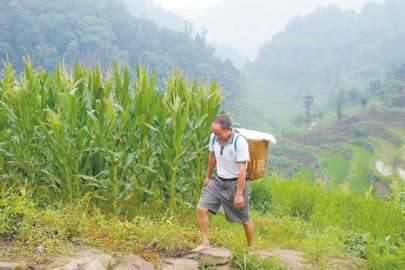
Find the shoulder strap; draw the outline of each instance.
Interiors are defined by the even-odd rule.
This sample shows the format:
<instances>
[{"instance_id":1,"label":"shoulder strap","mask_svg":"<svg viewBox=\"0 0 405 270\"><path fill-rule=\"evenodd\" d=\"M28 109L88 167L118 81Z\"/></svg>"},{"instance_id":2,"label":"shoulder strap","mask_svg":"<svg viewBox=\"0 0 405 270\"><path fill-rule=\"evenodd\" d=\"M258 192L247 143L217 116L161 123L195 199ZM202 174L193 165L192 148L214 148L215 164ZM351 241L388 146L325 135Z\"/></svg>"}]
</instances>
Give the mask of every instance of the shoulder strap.
<instances>
[{"instance_id":1,"label":"shoulder strap","mask_svg":"<svg viewBox=\"0 0 405 270\"><path fill-rule=\"evenodd\" d=\"M237 151L237 142L239 138L241 135L237 134L235 137L234 142L234 150Z\"/></svg>"},{"instance_id":2,"label":"shoulder strap","mask_svg":"<svg viewBox=\"0 0 405 270\"><path fill-rule=\"evenodd\" d=\"M216 140L216 136L214 135L212 140L212 144L213 146Z\"/></svg>"}]
</instances>

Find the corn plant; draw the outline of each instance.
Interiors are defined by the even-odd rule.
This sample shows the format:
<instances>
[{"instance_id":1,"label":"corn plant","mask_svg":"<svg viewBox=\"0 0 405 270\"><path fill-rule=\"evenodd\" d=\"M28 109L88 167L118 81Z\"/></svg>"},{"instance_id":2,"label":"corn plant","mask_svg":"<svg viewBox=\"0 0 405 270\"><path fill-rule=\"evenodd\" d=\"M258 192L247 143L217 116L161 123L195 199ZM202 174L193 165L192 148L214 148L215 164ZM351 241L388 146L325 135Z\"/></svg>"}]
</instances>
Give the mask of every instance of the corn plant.
<instances>
[{"instance_id":1,"label":"corn plant","mask_svg":"<svg viewBox=\"0 0 405 270\"><path fill-rule=\"evenodd\" d=\"M200 193L206 162L210 120L218 113L221 96L216 84L205 85L194 82L190 84L176 71L167 80L166 89L156 87L156 76L137 65L132 79L128 68L115 65L109 70L103 72L98 66L90 69L77 64L71 71L61 64L52 74L33 67L27 60L23 72L17 77L10 63L6 65L0 78L0 178L7 187L25 187L38 202L45 204L60 202L73 203L85 199L97 206L111 210L117 214L132 208L147 205L153 205L174 210L177 204L183 202L194 203Z\"/></svg>"}]
</instances>

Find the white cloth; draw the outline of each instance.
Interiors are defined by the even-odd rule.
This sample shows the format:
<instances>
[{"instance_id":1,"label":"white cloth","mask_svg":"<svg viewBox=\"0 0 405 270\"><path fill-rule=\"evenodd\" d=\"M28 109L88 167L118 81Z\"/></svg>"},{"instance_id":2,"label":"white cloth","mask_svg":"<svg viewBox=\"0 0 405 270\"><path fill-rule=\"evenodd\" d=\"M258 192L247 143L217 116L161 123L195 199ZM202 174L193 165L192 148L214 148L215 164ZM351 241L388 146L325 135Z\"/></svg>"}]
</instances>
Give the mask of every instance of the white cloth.
<instances>
[{"instance_id":1,"label":"white cloth","mask_svg":"<svg viewBox=\"0 0 405 270\"><path fill-rule=\"evenodd\" d=\"M245 138L255 140L264 140L269 142L273 144L276 144L276 140L274 136L270 134L259 131L254 130L250 130L242 128L237 128L236 131L237 132L245 137Z\"/></svg>"}]
</instances>

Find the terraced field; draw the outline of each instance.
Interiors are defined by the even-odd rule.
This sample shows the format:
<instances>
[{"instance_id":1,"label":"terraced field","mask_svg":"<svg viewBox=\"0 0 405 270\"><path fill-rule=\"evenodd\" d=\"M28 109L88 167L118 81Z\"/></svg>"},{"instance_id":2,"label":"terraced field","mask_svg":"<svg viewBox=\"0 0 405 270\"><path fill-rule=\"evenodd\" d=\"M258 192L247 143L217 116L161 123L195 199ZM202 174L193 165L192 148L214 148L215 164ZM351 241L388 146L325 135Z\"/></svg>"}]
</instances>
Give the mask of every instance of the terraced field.
<instances>
[{"instance_id":1,"label":"terraced field","mask_svg":"<svg viewBox=\"0 0 405 270\"><path fill-rule=\"evenodd\" d=\"M361 193L368 192L372 186L379 195L386 196L393 178L405 169L405 110L398 108L392 109L381 104L376 107L361 109L355 107L349 108L342 121L333 121L333 116L326 116L322 122L309 131L301 135L281 139L279 145L275 147L270 155L272 163L272 169L276 169L279 161L279 170L292 174L299 172L305 168L309 168L314 171L314 177L326 179L326 188L348 188L351 192Z\"/></svg>"}]
</instances>

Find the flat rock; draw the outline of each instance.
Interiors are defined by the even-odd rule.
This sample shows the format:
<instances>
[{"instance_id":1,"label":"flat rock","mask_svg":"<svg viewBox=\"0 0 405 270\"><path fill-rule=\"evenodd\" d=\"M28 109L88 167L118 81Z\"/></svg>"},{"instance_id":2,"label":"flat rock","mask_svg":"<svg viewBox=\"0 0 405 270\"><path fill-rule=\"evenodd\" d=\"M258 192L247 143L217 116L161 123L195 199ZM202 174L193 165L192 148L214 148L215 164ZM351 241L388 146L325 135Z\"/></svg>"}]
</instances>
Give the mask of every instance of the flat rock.
<instances>
[{"instance_id":1,"label":"flat rock","mask_svg":"<svg viewBox=\"0 0 405 270\"><path fill-rule=\"evenodd\" d=\"M196 261L191 259L177 258L167 258L169 259L164 259L162 262L162 270L198 270L199 268L199 263Z\"/></svg>"},{"instance_id":2,"label":"flat rock","mask_svg":"<svg viewBox=\"0 0 405 270\"><path fill-rule=\"evenodd\" d=\"M99 251L92 249L88 249L80 252L76 255L72 257L66 257L55 260L57 261L49 268L55 270L106 270L111 268L116 265L115 259L110 255L105 254Z\"/></svg>"},{"instance_id":3,"label":"flat rock","mask_svg":"<svg viewBox=\"0 0 405 270\"><path fill-rule=\"evenodd\" d=\"M184 259L197 260L199 259L199 253L192 253L185 255L182 257L180 258Z\"/></svg>"},{"instance_id":4,"label":"flat rock","mask_svg":"<svg viewBox=\"0 0 405 270\"><path fill-rule=\"evenodd\" d=\"M85 269L88 270L92 270L107 269L100 260L94 259L90 261L86 264L86 265Z\"/></svg>"},{"instance_id":5,"label":"flat rock","mask_svg":"<svg viewBox=\"0 0 405 270\"><path fill-rule=\"evenodd\" d=\"M139 256L135 255L130 255L125 257L121 260L121 263L116 267L112 269L116 270L154 270L154 265L144 260Z\"/></svg>"},{"instance_id":6,"label":"flat rock","mask_svg":"<svg viewBox=\"0 0 405 270\"><path fill-rule=\"evenodd\" d=\"M233 257L232 253L227 249L225 248L208 248L210 249L206 249L199 252L199 261L204 265L210 265L214 266L219 265L224 265L228 264L232 261Z\"/></svg>"},{"instance_id":7,"label":"flat rock","mask_svg":"<svg viewBox=\"0 0 405 270\"><path fill-rule=\"evenodd\" d=\"M274 257L278 259L284 264L291 270L304 270L305 268L305 261L303 257L303 253L299 251L291 250L261 250L263 251L258 251L258 255L263 259L265 259L270 257Z\"/></svg>"},{"instance_id":8,"label":"flat rock","mask_svg":"<svg viewBox=\"0 0 405 270\"><path fill-rule=\"evenodd\" d=\"M27 269L27 267L25 263L21 262L1 262L0 260L0 270L23 270Z\"/></svg>"}]
</instances>

